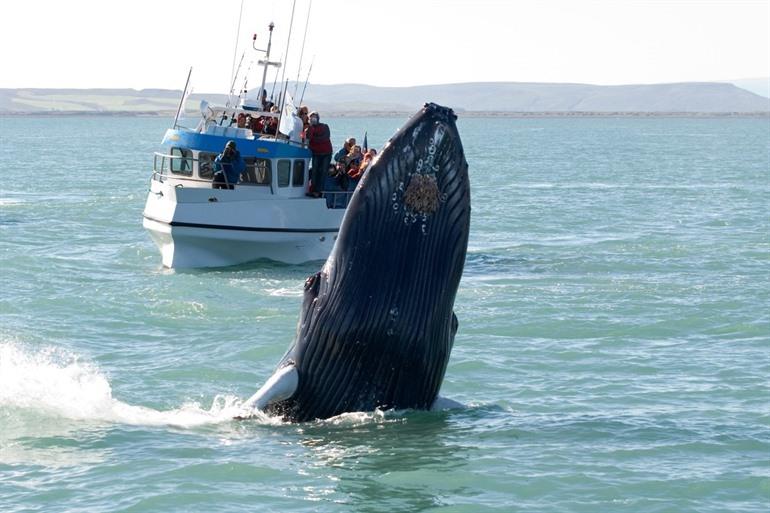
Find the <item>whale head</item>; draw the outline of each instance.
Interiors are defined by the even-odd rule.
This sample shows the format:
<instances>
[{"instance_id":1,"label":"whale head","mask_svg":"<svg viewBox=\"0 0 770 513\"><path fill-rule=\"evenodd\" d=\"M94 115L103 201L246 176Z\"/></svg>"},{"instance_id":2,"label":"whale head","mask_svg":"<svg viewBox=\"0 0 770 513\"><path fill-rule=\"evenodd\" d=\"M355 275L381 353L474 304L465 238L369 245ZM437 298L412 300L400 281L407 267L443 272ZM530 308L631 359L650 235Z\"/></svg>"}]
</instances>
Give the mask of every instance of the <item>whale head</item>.
<instances>
[{"instance_id":1,"label":"whale head","mask_svg":"<svg viewBox=\"0 0 770 513\"><path fill-rule=\"evenodd\" d=\"M470 222L470 191L468 168L452 109L428 103L391 138L360 181L350 201L334 247L321 271L307 278L296 336L278 367L280 373L292 368L292 392L265 404L267 410L293 421L327 418L344 412L383 409L429 408L439 393L458 325L452 309L464 266Z\"/></svg>"}]
</instances>

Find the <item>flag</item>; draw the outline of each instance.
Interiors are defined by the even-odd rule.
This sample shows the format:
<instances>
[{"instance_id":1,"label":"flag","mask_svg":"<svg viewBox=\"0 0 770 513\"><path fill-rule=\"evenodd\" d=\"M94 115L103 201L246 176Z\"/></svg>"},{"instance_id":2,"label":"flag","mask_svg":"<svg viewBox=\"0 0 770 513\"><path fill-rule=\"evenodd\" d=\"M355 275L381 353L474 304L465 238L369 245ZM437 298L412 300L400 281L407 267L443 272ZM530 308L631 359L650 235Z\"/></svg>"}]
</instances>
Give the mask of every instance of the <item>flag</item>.
<instances>
[{"instance_id":1,"label":"flag","mask_svg":"<svg viewBox=\"0 0 770 513\"><path fill-rule=\"evenodd\" d=\"M294 106L293 99L287 91L286 95L284 107L281 118L279 129L280 132L288 136L290 135L294 126L294 122L293 117L296 116L296 107Z\"/></svg>"},{"instance_id":2,"label":"flag","mask_svg":"<svg viewBox=\"0 0 770 513\"><path fill-rule=\"evenodd\" d=\"M303 128L303 124L302 121L297 114L297 110L294 104L291 96L287 91L286 96L285 103L280 122L279 131L288 136L290 141L296 142L300 142Z\"/></svg>"}]
</instances>

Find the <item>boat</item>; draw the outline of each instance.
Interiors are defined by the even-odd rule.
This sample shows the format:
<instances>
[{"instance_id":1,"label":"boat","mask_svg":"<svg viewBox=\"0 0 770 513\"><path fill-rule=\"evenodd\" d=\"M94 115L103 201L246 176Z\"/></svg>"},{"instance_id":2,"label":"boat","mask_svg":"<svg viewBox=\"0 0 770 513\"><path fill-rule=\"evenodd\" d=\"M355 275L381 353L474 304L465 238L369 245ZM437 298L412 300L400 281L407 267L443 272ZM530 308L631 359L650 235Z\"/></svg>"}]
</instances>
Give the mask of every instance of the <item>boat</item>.
<instances>
[{"instance_id":1,"label":"boat","mask_svg":"<svg viewBox=\"0 0 770 513\"><path fill-rule=\"evenodd\" d=\"M149 189L143 213L143 225L160 251L163 266L176 269L229 266L264 259L293 264L326 259L337 237L339 227L355 183L343 190L328 176L320 198L307 196L311 153L294 129L284 129L284 125L296 128L297 120L293 101L286 90L277 103L283 108L269 109L264 96L267 67L281 64L270 60L273 27L272 22L265 58L258 62L263 65L261 100L250 104L244 97L220 107L201 101L201 117L195 129L179 125L179 113L186 101L190 74L173 125L165 132L158 152L154 154ZM214 160L229 141L234 141L245 163L245 170L232 190L213 188ZM251 117L252 124L243 127L242 119ZM253 120L258 120L262 131L253 129ZM271 133L269 126L280 128Z\"/></svg>"}]
</instances>

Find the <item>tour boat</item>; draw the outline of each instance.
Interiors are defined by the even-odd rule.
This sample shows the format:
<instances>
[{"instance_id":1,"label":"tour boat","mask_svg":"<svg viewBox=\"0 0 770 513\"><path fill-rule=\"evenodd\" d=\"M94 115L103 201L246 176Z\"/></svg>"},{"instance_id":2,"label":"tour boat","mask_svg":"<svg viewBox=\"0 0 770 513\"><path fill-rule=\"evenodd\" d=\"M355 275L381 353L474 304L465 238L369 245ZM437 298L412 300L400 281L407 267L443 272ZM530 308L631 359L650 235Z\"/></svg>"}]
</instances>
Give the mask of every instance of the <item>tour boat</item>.
<instances>
[{"instance_id":1,"label":"tour boat","mask_svg":"<svg viewBox=\"0 0 770 513\"><path fill-rule=\"evenodd\" d=\"M311 153L294 130L283 130L284 125L295 128L298 120L289 96L283 92L279 112L267 112L263 104L250 105L241 101L218 107L201 101L201 119L196 128L186 128L179 125L179 109L172 128L166 131L159 152L155 153L148 194L143 214L143 224L160 250L163 266L170 268L189 268L229 266L261 259L267 259L292 264L325 259L330 252L355 183L350 183L349 190L341 190L333 179L326 180L321 198L307 196ZM212 186L215 159L229 141L234 141L245 163L245 169L234 189L217 189ZM240 127L236 120L247 115L282 128L273 134L258 133L247 127ZM269 61L273 26L271 22L268 43L260 91L264 91L267 67L281 64ZM180 111L186 99L187 84L180 103Z\"/></svg>"}]
</instances>

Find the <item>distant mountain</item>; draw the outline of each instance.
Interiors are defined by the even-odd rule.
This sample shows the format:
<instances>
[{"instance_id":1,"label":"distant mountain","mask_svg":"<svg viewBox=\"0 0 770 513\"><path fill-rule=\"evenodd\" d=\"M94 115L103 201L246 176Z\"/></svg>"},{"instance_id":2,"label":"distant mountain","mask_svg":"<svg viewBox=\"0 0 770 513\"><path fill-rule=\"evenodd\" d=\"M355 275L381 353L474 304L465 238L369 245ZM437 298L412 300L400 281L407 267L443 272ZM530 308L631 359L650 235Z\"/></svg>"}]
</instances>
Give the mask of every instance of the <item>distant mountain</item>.
<instances>
[{"instance_id":1,"label":"distant mountain","mask_svg":"<svg viewBox=\"0 0 770 513\"><path fill-rule=\"evenodd\" d=\"M748 78L726 81L735 85L738 87L751 92L757 94L766 98L770 98L770 77L762 77L758 78Z\"/></svg>"},{"instance_id":2,"label":"distant mountain","mask_svg":"<svg viewBox=\"0 0 770 513\"><path fill-rule=\"evenodd\" d=\"M154 89L139 90L127 89L0 89L0 112L63 113L71 112L102 113L123 112L132 113L159 111L175 111L179 102L181 91Z\"/></svg>"},{"instance_id":3,"label":"distant mountain","mask_svg":"<svg viewBox=\"0 0 770 513\"><path fill-rule=\"evenodd\" d=\"M481 112L504 115L508 113L745 113L770 112L770 100L729 83L689 83L607 86L583 84L525 83L486 82L404 87L379 87L355 84L309 85L303 103L325 113L359 113L412 112L428 101L451 106L457 111ZM154 113L166 115L176 110L181 92L161 89L0 89L0 113ZM193 94L186 106L193 110L201 98L217 103L225 102L226 95Z\"/></svg>"},{"instance_id":4,"label":"distant mountain","mask_svg":"<svg viewBox=\"0 0 770 513\"><path fill-rule=\"evenodd\" d=\"M691 83L644 85L603 86L580 84L516 83L467 83L395 88L388 88L349 84L343 85L312 85L304 102L320 109L336 111L379 110L413 111L427 100L451 106L456 110L498 112L743 112L770 111L770 99L764 98L730 84L710 83Z\"/></svg>"}]
</instances>

